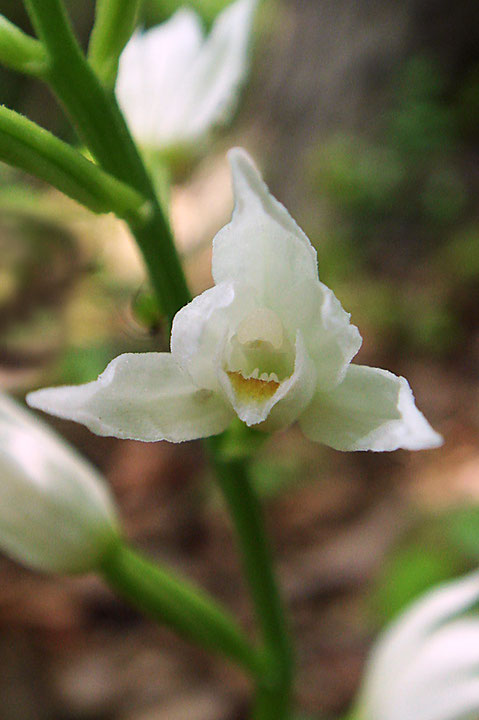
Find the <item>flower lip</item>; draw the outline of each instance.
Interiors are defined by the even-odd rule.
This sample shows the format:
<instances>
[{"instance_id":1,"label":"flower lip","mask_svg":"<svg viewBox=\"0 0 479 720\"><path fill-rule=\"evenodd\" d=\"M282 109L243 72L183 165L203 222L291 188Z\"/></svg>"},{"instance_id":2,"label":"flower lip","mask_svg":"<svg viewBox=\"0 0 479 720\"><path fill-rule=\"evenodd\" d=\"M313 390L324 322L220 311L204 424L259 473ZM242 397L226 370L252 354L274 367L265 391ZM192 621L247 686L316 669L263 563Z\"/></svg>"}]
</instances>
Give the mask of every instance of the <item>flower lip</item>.
<instances>
[{"instance_id":1,"label":"flower lip","mask_svg":"<svg viewBox=\"0 0 479 720\"><path fill-rule=\"evenodd\" d=\"M298 330L294 346L287 343L286 347L277 352L269 342L260 342L258 347L241 348L235 333L231 339L226 338L223 346L222 361L219 365L217 371L222 390L238 416L248 425L262 425L272 412L274 416L270 425L276 429L286 426L295 420L299 413L298 406L304 407L311 398L315 383L315 373L307 354L300 331ZM232 358L237 361L243 359L243 364L232 365L228 361ZM278 415L276 407L279 403L284 407ZM238 353L238 346L243 351L242 355ZM260 362L255 362L259 357Z\"/></svg>"},{"instance_id":2,"label":"flower lip","mask_svg":"<svg viewBox=\"0 0 479 720\"><path fill-rule=\"evenodd\" d=\"M257 367L249 377L245 377L241 372L226 371L236 396L244 402L263 402L272 398L280 386L280 383L276 374L272 372L269 376L266 372L259 376L259 370Z\"/></svg>"},{"instance_id":3,"label":"flower lip","mask_svg":"<svg viewBox=\"0 0 479 720\"><path fill-rule=\"evenodd\" d=\"M273 398L283 382L290 378L294 370L294 353L286 337L285 329L278 315L267 307L257 307L242 320L225 348L224 369L229 380L236 399L241 403L262 406Z\"/></svg>"},{"instance_id":4,"label":"flower lip","mask_svg":"<svg viewBox=\"0 0 479 720\"><path fill-rule=\"evenodd\" d=\"M269 308L260 306L255 308L244 317L225 345L223 352L223 369L230 378L236 393L240 393L244 400L251 394L251 400L258 401L272 396L282 382L290 377L294 370L295 353L282 322L277 314Z\"/></svg>"}]
</instances>

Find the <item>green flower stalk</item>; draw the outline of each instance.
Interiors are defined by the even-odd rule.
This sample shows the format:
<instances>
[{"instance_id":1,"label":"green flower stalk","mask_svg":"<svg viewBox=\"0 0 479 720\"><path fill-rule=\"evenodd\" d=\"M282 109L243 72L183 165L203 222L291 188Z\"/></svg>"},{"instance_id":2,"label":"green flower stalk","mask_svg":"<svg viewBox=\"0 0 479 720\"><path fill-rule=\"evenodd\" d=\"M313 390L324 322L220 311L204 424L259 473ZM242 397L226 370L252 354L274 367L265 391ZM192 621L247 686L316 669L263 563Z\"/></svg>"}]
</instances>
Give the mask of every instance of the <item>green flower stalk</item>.
<instances>
[{"instance_id":1,"label":"green flower stalk","mask_svg":"<svg viewBox=\"0 0 479 720\"><path fill-rule=\"evenodd\" d=\"M2 15L0 15L0 63L14 70L39 77L44 75L48 66L48 55L42 43L26 34L9 21Z\"/></svg>"},{"instance_id":2,"label":"green flower stalk","mask_svg":"<svg viewBox=\"0 0 479 720\"><path fill-rule=\"evenodd\" d=\"M120 54L128 41L135 27L141 0L97 0L95 10L95 21L89 42L88 57L90 63L104 86L108 89L113 89L116 79Z\"/></svg>"},{"instance_id":3,"label":"green flower stalk","mask_svg":"<svg viewBox=\"0 0 479 720\"><path fill-rule=\"evenodd\" d=\"M187 581L174 576L169 572L153 564L125 545L117 545L113 552L106 557L101 569L103 577L114 590L151 618L173 629L181 635L203 647L220 653L233 660L254 677L262 677L267 670L267 664L264 658L250 645L236 621L210 597Z\"/></svg>"},{"instance_id":4,"label":"green flower stalk","mask_svg":"<svg viewBox=\"0 0 479 720\"><path fill-rule=\"evenodd\" d=\"M151 205L151 211L147 216L130 220L129 225L143 255L161 308L169 323L179 307L189 301L190 296L168 223L156 197L155 191L137 148L130 135L125 121L117 105L113 94L103 87L95 72L84 56L74 36L61 0L24 0L32 22L49 56L48 71L43 77L63 105L83 141L95 159L103 169L139 192Z\"/></svg>"},{"instance_id":5,"label":"green flower stalk","mask_svg":"<svg viewBox=\"0 0 479 720\"><path fill-rule=\"evenodd\" d=\"M8 163L49 183L70 197L96 213L106 213L113 212L119 217L135 222L140 222L150 214L152 208L142 195L126 184L118 180L87 159L79 152L50 133L16 112L0 106L0 160Z\"/></svg>"}]
</instances>

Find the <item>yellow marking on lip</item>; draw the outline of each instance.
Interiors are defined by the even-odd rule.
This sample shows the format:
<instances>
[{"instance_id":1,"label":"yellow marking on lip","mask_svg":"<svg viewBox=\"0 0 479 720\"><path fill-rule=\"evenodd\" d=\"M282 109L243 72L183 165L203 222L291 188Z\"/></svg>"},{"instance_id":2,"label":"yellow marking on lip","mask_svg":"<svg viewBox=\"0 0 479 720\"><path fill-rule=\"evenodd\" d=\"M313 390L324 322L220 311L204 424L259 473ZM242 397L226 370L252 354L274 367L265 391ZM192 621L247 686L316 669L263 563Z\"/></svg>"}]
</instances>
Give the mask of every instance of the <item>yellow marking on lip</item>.
<instances>
[{"instance_id":1,"label":"yellow marking on lip","mask_svg":"<svg viewBox=\"0 0 479 720\"><path fill-rule=\"evenodd\" d=\"M227 374L230 379L233 389L238 398L244 401L250 401L262 402L272 397L279 387L280 383L273 380L264 380L253 378L244 378L240 372L236 372L228 371Z\"/></svg>"}]
</instances>

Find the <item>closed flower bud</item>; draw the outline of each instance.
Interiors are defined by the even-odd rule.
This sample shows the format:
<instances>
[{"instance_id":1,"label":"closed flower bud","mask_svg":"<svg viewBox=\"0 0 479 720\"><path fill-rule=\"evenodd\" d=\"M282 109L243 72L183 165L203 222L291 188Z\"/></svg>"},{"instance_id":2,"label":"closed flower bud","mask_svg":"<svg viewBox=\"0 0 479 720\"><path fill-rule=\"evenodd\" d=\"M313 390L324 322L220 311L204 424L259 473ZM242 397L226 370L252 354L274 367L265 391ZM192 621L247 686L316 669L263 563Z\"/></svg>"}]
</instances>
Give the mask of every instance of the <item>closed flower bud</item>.
<instances>
[{"instance_id":1,"label":"closed flower bud","mask_svg":"<svg viewBox=\"0 0 479 720\"><path fill-rule=\"evenodd\" d=\"M87 572L95 569L118 539L118 527L115 504L100 474L50 429L4 394L0 394L0 546L9 556L38 570L71 574Z\"/></svg>"},{"instance_id":2,"label":"closed flower bud","mask_svg":"<svg viewBox=\"0 0 479 720\"><path fill-rule=\"evenodd\" d=\"M121 55L116 90L118 101L136 141L145 148L162 151L171 148L191 147L208 134L213 127L227 122L236 106L240 89L246 77L248 66L248 51L253 15L257 0L237 0L218 15L210 33L205 38L199 16L190 8L180 8L168 21L145 32L135 32Z\"/></svg>"},{"instance_id":3,"label":"closed flower bud","mask_svg":"<svg viewBox=\"0 0 479 720\"><path fill-rule=\"evenodd\" d=\"M358 705L352 716L357 720L465 720L479 717L479 619L476 612L479 601L479 576L477 572L464 578L434 589L417 601L387 629L374 648L366 672Z\"/></svg>"}]
</instances>

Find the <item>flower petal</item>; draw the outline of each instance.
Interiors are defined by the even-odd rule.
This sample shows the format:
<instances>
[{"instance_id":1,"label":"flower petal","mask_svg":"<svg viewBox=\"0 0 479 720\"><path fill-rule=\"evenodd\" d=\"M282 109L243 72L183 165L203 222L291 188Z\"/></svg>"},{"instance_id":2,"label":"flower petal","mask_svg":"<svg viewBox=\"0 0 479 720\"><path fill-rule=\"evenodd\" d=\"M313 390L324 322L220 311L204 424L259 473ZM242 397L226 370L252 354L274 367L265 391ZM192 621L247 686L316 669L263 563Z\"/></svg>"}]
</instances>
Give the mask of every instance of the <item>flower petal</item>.
<instances>
[{"instance_id":1,"label":"flower petal","mask_svg":"<svg viewBox=\"0 0 479 720\"><path fill-rule=\"evenodd\" d=\"M397 720L402 720L406 717L413 717L419 720L472 720L477 717L479 709L479 678L475 676L477 672L477 666L470 669L470 675L459 679L451 678L442 685L436 688L436 692L428 696L425 694L420 696L411 710L411 714L397 714Z\"/></svg>"},{"instance_id":2,"label":"flower petal","mask_svg":"<svg viewBox=\"0 0 479 720\"><path fill-rule=\"evenodd\" d=\"M416 720L455 720L466 717L479 709L479 679L476 675L479 662L479 621L475 618L453 621L438 629L417 648L414 657L394 669L394 680L383 687L383 695L374 711L367 716L373 720L402 720L407 717Z\"/></svg>"},{"instance_id":3,"label":"flower petal","mask_svg":"<svg viewBox=\"0 0 479 720\"><path fill-rule=\"evenodd\" d=\"M184 109L178 102L172 110L172 120L176 116L177 126L182 132L182 139L191 141L204 135L214 123L227 121L235 107L241 84L247 74L248 48L252 19L257 0L238 0L226 8L217 18L196 60L178 93L184 101Z\"/></svg>"},{"instance_id":4,"label":"flower petal","mask_svg":"<svg viewBox=\"0 0 479 720\"><path fill-rule=\"evenodd\" d=\"M359 450L390 451L402 448L413 450L436 447L442 443L442 437L433 430L427 421L414 404L414 397L406 380L382 369L351 365L347 370L344 380L330 393L318 392L300 420L303 431L310 439L324 443L336 449L354 451Z\"/></svg>"},{"instance_id":5,"label":"flower petal","mask_svg":"<svg viewBox=\"0 0 479 720\"><path fill-rule=\"evenodd\" d=\"M285 324L290 327L295 323L303 334L308 352L314 363L316 368L318 390L328 392L343 380L349 364L361 346L362 339L357 327L350 323L350 314L344 310L332 290L316 279L315 281L306 281L297 290L294 298L289 297L289 293L282 290L277 302L276 307Z\"/></svg>"},{"instance_id":6,"label":"flower petal","mask_svg":"<svg viewBox=\"0 0 479 720\"><path fill-rule=\"evenodd\" d=\"M233 177L235 208L231 222L218 232L213 242L213 276L216 282L235 281L249 284L254 290L258 304L275 311L283 322L291 343L295 343L296 331L300 329L309 354L316 365L318 385L321 389L329 390L343 378L347 366L361 345L361 338L356 327L350 324L349 314L345 312L331 290L318 281L316 253L309 240L282 205L272 196L246 152L236 147L229 154Z\"/></svg>"},{"instance_id":7,"label":"flower petal","mask_svg":"<svg viewBox=\"0 0 479 720\"><path fill-rule=\"evenodd\" d=\"M132 133L141 144L155 147L168 145L176 142L178 131L178 115L183 115L183 123L188 118L189 107L185 107L182 92L186 77L197 60L203 41L203 34L199 18L195 12L186 8L181 8L167 21L143 33L139 32L134 34L123 51L120 58L118 75L115 89L118 101Z\"/></svg>"},{"instance_id":8,"label":"flower petal","mask_svg":"<svg viewBox=\"0 0 479 720\"><path fill-rule=\"evenodd\" d=\"M248 154L239 147L228 152L232 171L235 205L231 222L219 231L213 241L212 271L215 283L235 281L248 284L256 290L260 304L275 310L274 302L281 293L297 293L301 284L309 279L317 279L316 252L306 236L296 224L287 211L269 192Z\"/></svg>"},{"instance_id":9,"label":"flower petal","mask_svg":"<svg viewBox=\"0 0 479 720\"><path fill-rule=\"evenodd\" d=\"M262 428L267 431L272 431L286 427L295 421L310 401L316 385L316 377L313 363L307 353L301 334L298 332L296 343L296 353L294 370L292 375L281 383L275 393L268 397L257 400L245 394L237 393L227 373L223 368L218 367L218 376L225 393L241 420L249 426L263 423Z\"/></svg>"},{"instance_id":10,"label":"flower petal","mask_svg":"<svg viewBox=\"0 0 479 720\"><path fill-rule=\"evenodd\" d=\"M431 637L442 627L446 628L451 621L456 625L457 620L453 620L479 602L479 573L475 572L458 581L450 582L429 592L417 601L384 632L369 659L359 702L360 716L374 720L400 720L407 716L403 714L396 715L394 710L398 705L398 698L404 695L402 679L424 644Z\"/></svg>"},{"instance_id":11,"label":"flower petal","mask_svg":"<svg viewBox=\"0 0 479 720\"><path fill-rule=\"evenodd\" d=\"M253 310L255 306L253 294L248 288L236 283L222 283L205 291L178 312L174 318L171 337L171 352L176 361L190 376L198 386L216 391L219 387L217 372L219 356L223 348L226 334L232 334L243 317Z\"/></svg>"},{"instance_id":12,"label":"flower petal","mask_svg":"<svg viewBox=\"0 0 479 720\"><path fill-rule=\"evenodd\" d=\"M169 353L150 353L134 354L128 353L115 358L97 380L83 385L44 389L28 394L27 401L30 405L60 417L80 422L97 434L151 442L161 440L177 442L218 434L224 430L235 415L221 396L209 390L198 388L180 368Z\"/></svg>"},{"instance_id":13,"label":"flower petal","mask_svg":"<svg viewBox=\"0 0 479 720\"><path fill-rule=\"evenodd\" d=\"M475 617L461 617L432 630L416 650L414 657L402 669L401 686L405 695L411 695L422 687L427 689L422 695L436 696L442 687L451 688L459 679L472 673L479 665L479 619Z\"/></svg>"},{"instance_id":14,"label":"flower petal","mask_svg":"<svg viewBox=\"0 0 479 720\"><path fill-rule=\"evenodd\" d=\"M430 686L422 686L420 680L412 686L408 684L394 689L398 692L392 693L388 699L384 698L383 704L368 710L364 714L358 716L367 720L432 720L475 720L479 707L479 678L475 677L476 668L471 667L469 676L454 676L444 678L444 683Z\"/></svg>"}]
</instances>

